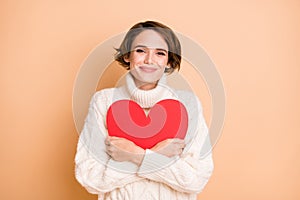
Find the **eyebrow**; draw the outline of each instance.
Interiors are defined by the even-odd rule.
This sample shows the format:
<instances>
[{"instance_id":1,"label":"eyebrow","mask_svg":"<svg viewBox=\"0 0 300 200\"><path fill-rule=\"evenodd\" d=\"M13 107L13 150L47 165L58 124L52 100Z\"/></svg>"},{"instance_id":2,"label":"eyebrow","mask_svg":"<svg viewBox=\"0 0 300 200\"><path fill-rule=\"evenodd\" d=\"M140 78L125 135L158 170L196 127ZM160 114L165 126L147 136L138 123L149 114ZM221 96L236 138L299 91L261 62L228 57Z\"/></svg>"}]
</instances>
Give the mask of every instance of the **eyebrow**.
<instances>
[{"instance_id":1,"label":"eyebrow","mask_svg":"<svg viewBox=\"0 0 300 200\"><path fill-rule=\"evenodd\" d=\"M137 45L132 49L135 49L139 47L146 48L150 48L144 45ZM167 53L168 51L166 49L160 48L153 48L160 51L163 51Z\"/></svg>"}]
</instances>

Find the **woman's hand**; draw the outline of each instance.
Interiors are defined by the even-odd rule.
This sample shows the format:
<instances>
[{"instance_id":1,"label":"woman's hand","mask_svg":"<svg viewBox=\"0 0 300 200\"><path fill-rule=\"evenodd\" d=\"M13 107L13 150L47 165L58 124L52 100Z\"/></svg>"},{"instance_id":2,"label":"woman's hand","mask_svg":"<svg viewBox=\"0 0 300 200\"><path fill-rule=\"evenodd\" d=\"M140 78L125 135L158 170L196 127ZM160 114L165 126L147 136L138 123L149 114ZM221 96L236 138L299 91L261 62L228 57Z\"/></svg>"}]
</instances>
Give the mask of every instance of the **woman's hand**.
<instances>
[{"instance_id":1,"label":"woman's hand","mask_svg":"<svg viewBox=\"0 0 300 200\"><path fill-rule=\"evenodd\" d=\"M163 155L168 156L166 157L171 157L176 156L181 154L185 146L185 144L184 140L176 138L174 139L167 139L160 142L154 146L151 150Z\"/></svg>"},{"instance_id":2,"label":"woman's hand","mask_svg":"<svg viewBox=\"0 0 300 200\"><path fill-rule=\"evenodd\" d=\"M133 163L137 165L138 167L142 163L143 157L144 159L145 150L140 147L136 145L131 141L124 138L116 137L112 137L108 136L105 141L107 153L111 156L113 160L121 162L124 161L128 161Z\"/></svg>"}]
</instances>

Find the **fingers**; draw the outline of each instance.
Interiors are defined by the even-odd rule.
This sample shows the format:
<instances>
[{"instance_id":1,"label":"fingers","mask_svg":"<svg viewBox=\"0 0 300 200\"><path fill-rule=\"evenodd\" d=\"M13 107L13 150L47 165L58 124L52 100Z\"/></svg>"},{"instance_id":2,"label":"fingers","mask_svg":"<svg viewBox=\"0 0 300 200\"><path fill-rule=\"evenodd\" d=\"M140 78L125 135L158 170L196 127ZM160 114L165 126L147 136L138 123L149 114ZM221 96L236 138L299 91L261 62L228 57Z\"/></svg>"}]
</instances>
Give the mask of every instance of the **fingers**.
<instances>
[{"instance_id":1,"label":"fingers","mask_svg":"<svg viewBox=\"0 0 300 200\"><path fill-rule=\"evenodd\" d=\"M118 137L107 136L106 141L105 139L105 144L106 146L110 146L116 143L117 141L123 139Z\"/></svg>"},{"instance_id":2,"label":"fingers","mask_svg":"<svg viewBox=\"0 0 300 200\"><path fill-rule=\"evenodd\" d=\"M172 140L172 142L180 144L185 144L185 141L183 139L175 138L170 140Z\"/></svg>"},{"instance_id":3,"label":"fingers","mask_svg":"<svg viewBox=\"0 0 300 200\"><path fill-rule=\"evenodd\" d=\"M111 144L110 140L108 139L110 138L106 138L105 143L106 146L110 146Z\"/></svg>"},{"instance_id":4,"label":"fingers","mask_svg":"<svg viewBox=\"0 0 300 200\"><path fill-rule=\"evenodd\" d=\"M178 148L183 149L185 148L186 144L182 143L184 144L178 144Z\"/></svg>"},{"instance_id":5,"label":"fingers","mask_svg":"<svg viewBox=\"0 0 300 200\"><path fill-rule=\"evenodd\" d=\"M107 137L105 141L106 149L106 153L107 151L108 155L112 156L113 150L114 149L114 145L112 145L111 141L111 137Z\"/></svg>"},{"instance_id":6,"label":"fingers","mask_svg":"<svg viewBox=\"0 0 300 200\"><path fill-rule=\"evenodd\" d=\"M174 139L166 139L168 140L168 144L173 144L177 146L179 148L184 148L186 146L185 141L181 139L176 138Z\"/></svg>"},{"instance_id":7,"label":"fingers","mask_svg":"<svg viewBox=\"0 0 300 200\"><path fill-rule=\"evenodd\" d=\"M177 138L173 138L172 139L168 139L164 140L167 141L169 143L177 143L175 144L179 143L178 144L184 143L186 142L182 139Z\"/></svg>"},{"instance_id":8,"label":"fingers","mask_svg":"<svg viewBox=\"0 0 300 200\"><path fill-rule=\"evenodd\" d=\"M125 138L113 136L107 136L107 139L110 140L124 140Z\"/></svg>"},{"instance_id":9,"label":"fingers","mask_svg":"<svg viewBox=\"0 0 300 200\"><path fill-rule=\"evenodd\" d=\"M114 148L118 147L118 145L120 142L122 138L108 136L105 141L106 149L111 152L112 152Z\"/></svg>"},{"instance_id":10,"label":"fingers","mask_svg":"<svg viewBox=\"0 0 300 200\"><path fill-rule=\"evenodd\" d=\"M179 148L181 149L176 149L178 150L174 153L177 155L178 155L182 154L183 150L183 148Z\"/></svg>"},{"instance_id":11,"label":"fingers","mask_svg":"<svg viewBox=\"0 0 300 200\"><path fill-rule=\"evenodd\" d=\"M141 150L141 148L137 148L137 146L132 142L131 141L124 138L108 136L105 141L106 148L107 152L111 157L119 159L115 156L117 155L127 153L133 153L137 152ZM172 139L167 139L158 143L158 144L154 146L151 150L158 152L166 156L170 157L182 154L183 151L186 145L184 140L176 138Z\"/></svg>"}]
</instances>

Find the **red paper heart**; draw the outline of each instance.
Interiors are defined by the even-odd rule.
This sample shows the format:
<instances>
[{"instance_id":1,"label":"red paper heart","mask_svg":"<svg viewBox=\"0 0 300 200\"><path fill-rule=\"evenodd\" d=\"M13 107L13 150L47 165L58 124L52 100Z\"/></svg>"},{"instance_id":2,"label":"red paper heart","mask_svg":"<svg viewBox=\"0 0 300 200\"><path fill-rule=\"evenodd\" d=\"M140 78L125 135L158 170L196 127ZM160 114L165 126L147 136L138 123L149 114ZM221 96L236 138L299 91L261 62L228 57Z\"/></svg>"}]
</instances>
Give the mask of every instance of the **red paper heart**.
<instances>
[{"instance_id":1,"label":"red paper heart","mask_svg":"<svg viewBox=\"0 0 300 200\"><path fill-rule=\"evenodd\" d=\"M113 103L108 110L106 120L108 132L109 136L115 136L125 138L133 142L144 149L148 149L153 147L159 142L171 138L177 138L184 139L188 126L188 117L186 109L182 103L176 100L171 99L167 99L159 102L154 105L147 116L141 107L136 102L129 100L120 100Z\"/></svg>"}]
</instances>

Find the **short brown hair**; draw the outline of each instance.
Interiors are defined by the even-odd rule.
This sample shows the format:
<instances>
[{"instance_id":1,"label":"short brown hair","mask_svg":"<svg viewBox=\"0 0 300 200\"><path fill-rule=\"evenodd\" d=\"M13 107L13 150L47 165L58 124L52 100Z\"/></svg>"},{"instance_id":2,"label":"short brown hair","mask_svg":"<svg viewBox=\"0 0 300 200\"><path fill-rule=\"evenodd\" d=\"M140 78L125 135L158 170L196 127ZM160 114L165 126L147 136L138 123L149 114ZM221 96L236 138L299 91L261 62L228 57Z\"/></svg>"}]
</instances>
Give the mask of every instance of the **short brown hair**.
<instances>
[{"instance_id":1,"label":"short brown hair","mask_svg":"<svg viewBox=\"0 0 300 200\"><path fill-rule=\"evenodd\" d=\"M170 73L171 73L176 69L180 70L181 56L181 46L179 41L177 37L173 31L168 27L158 22L152 21L148 21L144 22L141 22L136 24L130 28L122 42L119 48L116 49L117 53L116 51L115 59L117 62L128 70L130 69L129 64L130 66L129 62L125 62L124 58L129 58L132 44L137 35L141 33L142 31L147 30L153 30L160 34L168 45L168 64L172 67L170 68L166 68L165 72Z\"/></svg>"}]
</instances>

